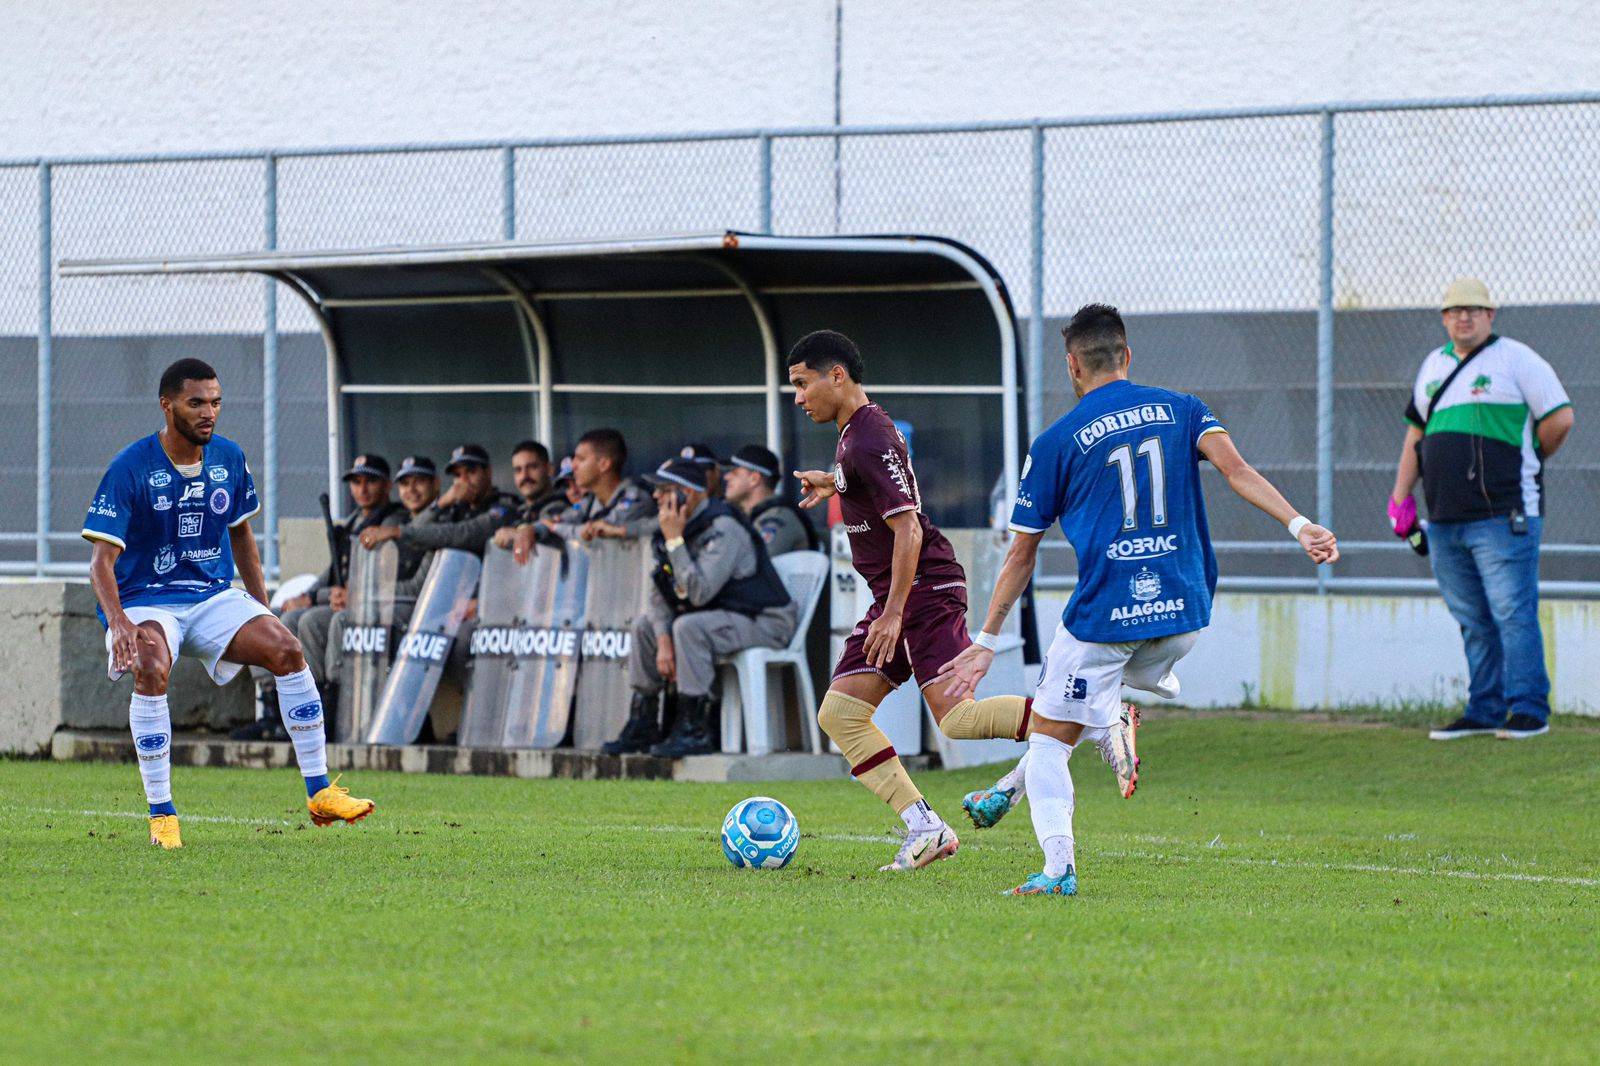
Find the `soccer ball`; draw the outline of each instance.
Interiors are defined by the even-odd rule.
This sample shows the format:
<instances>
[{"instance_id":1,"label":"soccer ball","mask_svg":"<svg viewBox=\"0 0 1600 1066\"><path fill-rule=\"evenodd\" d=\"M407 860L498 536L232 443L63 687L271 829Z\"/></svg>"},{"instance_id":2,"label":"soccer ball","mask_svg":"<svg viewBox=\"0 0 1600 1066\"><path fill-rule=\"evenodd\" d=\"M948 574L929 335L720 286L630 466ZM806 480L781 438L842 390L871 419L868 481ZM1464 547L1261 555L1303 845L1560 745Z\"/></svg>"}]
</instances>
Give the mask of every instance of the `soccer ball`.
<instances>
[{"instance_id":1,"label":"soccer ball","mask_svg":"<svg viewBox=\"0 0 1600 1066\"><path fill-rule=\"evenodd\" d=\"M794 856L800 837L798 823L791 811L779 801L765 797L752 797L739 802L729 812L724 821L721 837L724 856L736 867L777 869L786 866Z\"/></svg>"}]
</instances>

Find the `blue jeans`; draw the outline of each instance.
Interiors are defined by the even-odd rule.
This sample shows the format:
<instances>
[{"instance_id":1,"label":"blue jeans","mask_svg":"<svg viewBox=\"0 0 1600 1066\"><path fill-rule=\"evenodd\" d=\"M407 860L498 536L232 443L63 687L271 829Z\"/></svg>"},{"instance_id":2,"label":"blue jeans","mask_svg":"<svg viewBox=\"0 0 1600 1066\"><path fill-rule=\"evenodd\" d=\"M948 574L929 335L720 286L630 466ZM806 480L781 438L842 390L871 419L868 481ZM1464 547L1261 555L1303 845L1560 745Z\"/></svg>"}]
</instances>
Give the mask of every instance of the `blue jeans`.
<instances>
[{"instance_id":1,"label":"blue jeans","mask_svg":"<svg viewBox=\"0 0 1600 1066\"><path fill-rule=\"evenodd\" d=\"M1432 568L1450 612L1461 627L1470 674L1467 719L1489 726L1502 725L1510 714L1526 714L1542 722L1549 717L1549 689L1538 610L1538 563L1542 518L1529 517L1526 534L1513 534L1508 516L1476 521L1429 524L1428 535Z\"/></svg>"}]
</instances>

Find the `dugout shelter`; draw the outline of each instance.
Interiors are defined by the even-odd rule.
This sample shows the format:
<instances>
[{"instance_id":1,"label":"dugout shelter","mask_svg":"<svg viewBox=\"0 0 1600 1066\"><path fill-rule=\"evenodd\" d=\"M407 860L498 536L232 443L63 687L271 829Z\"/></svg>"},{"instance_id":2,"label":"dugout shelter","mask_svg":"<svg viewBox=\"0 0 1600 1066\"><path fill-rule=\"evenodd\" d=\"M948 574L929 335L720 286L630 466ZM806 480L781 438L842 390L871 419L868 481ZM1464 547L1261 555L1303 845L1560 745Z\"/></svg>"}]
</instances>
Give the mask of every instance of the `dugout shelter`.
<instances>
[{"instance_id":1,"label":"dugout shelter","mask_svg":"<svg viewBox=\"0 0 1600 1066\"><path fill-rule=\"evenodd\" d=\"M565 449L586 429L609 424L625 432L634 473L649 468L687 441L703 441L724 455L743 444L762 440L792 467L831 465L835 434L810 423L787 391L786 351L801 335L818 328L837 328L858 341L867 363L866 388L897 419L910 424L926 509L948 527L989 526L996 484L1009 504L1024 443L1018 435L1019 361L1015 315L1001 277L980 254L952 240L926 236L787 237L729 232L709 235L570 243L504 243L62 262L66 276L259 274L275 279L304 302L319 325L327 355L328 494L341 501L339 478L349 457L362 451L444 455L464 439L481 441L500 465L514 441L530 436Z\"/></svg>"}]
</instances>

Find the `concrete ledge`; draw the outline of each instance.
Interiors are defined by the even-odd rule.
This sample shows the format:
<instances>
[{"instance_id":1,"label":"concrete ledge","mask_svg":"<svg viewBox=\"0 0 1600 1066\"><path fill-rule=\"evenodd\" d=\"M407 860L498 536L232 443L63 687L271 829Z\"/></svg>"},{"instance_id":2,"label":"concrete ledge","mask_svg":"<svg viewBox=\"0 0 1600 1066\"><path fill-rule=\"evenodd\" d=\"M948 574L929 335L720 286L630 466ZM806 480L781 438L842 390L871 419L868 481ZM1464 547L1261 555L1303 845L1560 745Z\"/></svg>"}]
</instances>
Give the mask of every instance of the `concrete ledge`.
<instances>
[{"instance_id":1,"label":"concrete ledge","mask_svg":"<svg viewBox=\"0 0 1600 1066\"><path fill-rule=\"evenodd\" d=\"M364 770L515 777L533 779L645 779L711 782L845 779L849 772L842 756L791 752L762 755L705 755L670 761L646 756L610 756L591 751L478 749L447 746L328 745L329 771ZM200 734L177 734L172 740L172 761L179 766L271 768L292 768L296 763L289 743L241 742ZM121 733L69 729L57 731L52 740L51 758L60 761L134 762L132 738ZM925 755L905 759L911 770L926 769L933 761Z\"/></svg>"}]
</instances>

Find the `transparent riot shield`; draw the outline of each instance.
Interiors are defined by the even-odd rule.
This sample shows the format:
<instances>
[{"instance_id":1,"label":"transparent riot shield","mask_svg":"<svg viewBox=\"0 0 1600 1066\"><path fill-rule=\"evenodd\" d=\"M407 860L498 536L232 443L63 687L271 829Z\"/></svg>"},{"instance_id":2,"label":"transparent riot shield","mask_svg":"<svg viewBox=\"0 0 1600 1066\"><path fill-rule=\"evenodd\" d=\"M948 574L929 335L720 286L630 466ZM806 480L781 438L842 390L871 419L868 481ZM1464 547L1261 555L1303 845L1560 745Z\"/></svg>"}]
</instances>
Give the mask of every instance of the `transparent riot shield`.
<instances>
[{"instance_id":1,"label":"transparent riot shield","mask_svg":"<svg viewBox=\"0 0 1600 1066\"><path fill-rule=\"evenodd\" d=\"M406 630L399 643L392 666L366 736L366 743L401 745L415 742L448 660L457 632L473 608L482 564L478 557L460 550L442 549L435 553Z\"/></svg>"},{"instance_id":2,"label":"transparent riot shield","mask_svg":"<svg viewBox=\"0 0 1600 1066\"><path fill-rule=\"evenodd\" d=\"M340 640L339 699L336 714L336 735L341 738L364 738L388 675L399 627L405 621L397 603L398 546L388 541L373 552L353 544L347 581L348 599Z\"/></svg>"},{"instance_id":3,"label":"transparent riot shield","mask_svg":"<svg viewBox=\"0 0 1600 1066\"><path fill-rule=\"evenodd\" d=\"M589 565L587 554L576 544L571 550L539 544L526 564L519 566L508 552L490 547L485 557L479 625L471 638L472 680L460 735L463 746L552 748L560 744L566 733L577 683Z\"/></svg>"},{"instance_id":4,"label":"transparent riot shield","mask_svg":"<svg viewBox=\"0 0 1600 1066\"><path fill-rule=\"evenodd\" d=\"M616 737L627 720L631 693L627 678L634 622L645 612L652 560L649 542L638 539L598 539L574 548L588 555L589 586L580 652L582 657L573 730L575 748L589 751Z\"/></svg>"}]
</instances>

